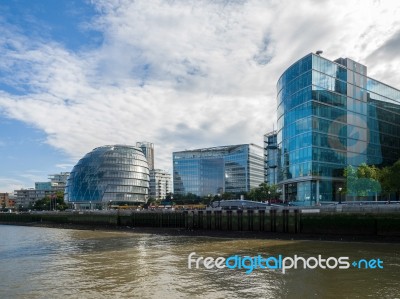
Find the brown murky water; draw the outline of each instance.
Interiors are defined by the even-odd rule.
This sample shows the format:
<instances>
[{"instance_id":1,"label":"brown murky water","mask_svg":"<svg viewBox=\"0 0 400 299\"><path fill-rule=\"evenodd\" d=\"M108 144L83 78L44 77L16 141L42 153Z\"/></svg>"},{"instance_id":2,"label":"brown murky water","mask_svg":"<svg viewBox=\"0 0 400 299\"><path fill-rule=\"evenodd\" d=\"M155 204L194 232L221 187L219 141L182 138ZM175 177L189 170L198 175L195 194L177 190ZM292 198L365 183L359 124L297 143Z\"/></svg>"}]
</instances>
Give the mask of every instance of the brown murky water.
<instances>
[{"instance_id":1,"label":"brown murky water","mask_svg":"<svg viewBox=\"0 0 400 299\"><path fill-rule=\"evenodd\" d=\"M336 242L260 240L167 236L118 232L88 231L0 225L0 298L200 298L400 298L400 244L344 243ZM334 269L291 269L284 274L279 270L257 269L247 275L243 269L188 269L188 255L192 252L196 252L197 256L226 257L236 254L255 256L259 254L266 256L274 255L316 257L320 254L326 257L348 256L351 261L361 259L382 259L384 269L358 269L353 267L344 270Z\"/></svg>"}]
</instances>

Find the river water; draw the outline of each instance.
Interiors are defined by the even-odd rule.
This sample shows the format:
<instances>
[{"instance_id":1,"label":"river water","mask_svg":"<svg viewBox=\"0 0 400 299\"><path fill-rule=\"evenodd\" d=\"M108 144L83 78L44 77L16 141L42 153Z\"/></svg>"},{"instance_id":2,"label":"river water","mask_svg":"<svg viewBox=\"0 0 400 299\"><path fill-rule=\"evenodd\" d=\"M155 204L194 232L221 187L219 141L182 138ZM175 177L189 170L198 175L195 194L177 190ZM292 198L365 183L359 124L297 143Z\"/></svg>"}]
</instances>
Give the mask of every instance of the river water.
<instances>
[{"instance_id":1,"label":"river water","mask_svg":"<svg viewBox=\"0 0 400 299\"><path fill-rule=\"evenodd\" d=\"M205 237L170 236L122 232L113 232L0 225L0 298L201 298L400 298L400 244L351 243L339 242L261 240L247 239L229 239ZM360 269L352 267L348 269L289 269L284 275L281 270L256 269L250 274L246 274L244 269L206 269L202 267L195 270L195 263L188 270L188 255L192 252L196 252L195 256L226 257L233 255L266 256L289 256L316 257L320 254L324 257L349 257L351 261L361 259L381 259L383 269Z\"/></svg>"}]
</instances>

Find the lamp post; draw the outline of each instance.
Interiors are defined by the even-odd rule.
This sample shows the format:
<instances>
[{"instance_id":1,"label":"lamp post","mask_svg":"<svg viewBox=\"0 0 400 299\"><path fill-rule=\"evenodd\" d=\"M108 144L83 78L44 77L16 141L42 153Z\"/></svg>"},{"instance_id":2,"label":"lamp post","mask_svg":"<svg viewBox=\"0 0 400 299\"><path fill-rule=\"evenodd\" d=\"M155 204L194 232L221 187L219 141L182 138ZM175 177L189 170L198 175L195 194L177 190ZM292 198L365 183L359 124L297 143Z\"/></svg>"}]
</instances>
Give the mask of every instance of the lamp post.
<instances>
[{"instance_id":1,"label":"lamp post","mask_svg":"<svg viewBox=\"0 0 400 299\"><path fill-rule=\"evenodd\" d=\"M341 195L342 187L340 187L338 188L339 194L339 204L343 203L341 201Z\"/></svg>"},{"instance_id":2,"label":"lamp post","mask_svg":"<svg viewBox=\"0 0 400 299\"><path fill-rule=\"evenodd\" d=\"M92 202L90 200L89 204L90 202L90 210L89 208L90 212L92 209Z\"/></svg>"},{"instance_id":3,"label":"lamp post","mask_svg":"<svg viewBox=\"0 0 400 299\"><path fill-rule=\"evenodd\" d=\"M109 200L109 210L111 210L112 202L112 200Z\"/></svg>"}]
</instances>

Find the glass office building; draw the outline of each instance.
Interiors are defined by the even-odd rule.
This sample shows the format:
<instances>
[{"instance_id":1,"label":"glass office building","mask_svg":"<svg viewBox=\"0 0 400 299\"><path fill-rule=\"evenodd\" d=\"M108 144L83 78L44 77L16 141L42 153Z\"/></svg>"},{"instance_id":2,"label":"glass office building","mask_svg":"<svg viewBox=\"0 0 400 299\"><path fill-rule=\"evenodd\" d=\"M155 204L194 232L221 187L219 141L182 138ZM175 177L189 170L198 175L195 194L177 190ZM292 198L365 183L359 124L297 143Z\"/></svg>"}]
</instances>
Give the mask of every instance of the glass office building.
<instances>
[{"instance_id":1,"label":"glass office building","mask_svg":"<svg viewBox=\"0 0 400 299\"><path fill-rule=\"evenodd\" d=\"M133 205L147 202L148 197L149 179L149 172L148 163L141 149L133 146L117 145L99 147L84 156L74 167L68 178L67 185L65 189L65 201L86 208L95 208L120 205Z\"/></svg>"},{"instance_id":2,"label":"glass office building","mask_svg":"<svg viewBox=\"0 0 400 299\"><path fill-rule=\"evenodd\" d=\"M367 76L367 67L347 58L341 58L331 61L314 54L309 54L293 64L282 75L277 84L278 123L277 134L278 156L278 182L282 189L284 200L307 204L314 204L319 201L338 201L339 192L344 186L343 170L348 165L357 166L364 163L380 166L390 165L400 158L400 91Z\"/></svg>"},{"instance_id":3,"label":"glass office building","mask_svg":"<svg viewBox=\"0 0 400 299\"><path fill-rule=\"evenodd\" d=\"M212 196L228 192L236 194L244 193L264 182L263 153L263 148L253 144L243 144L239 145L225 146L177 152L173 152L173 182L175 194L184 195L191 193L200 196Z\"/></svg>"}]
</instances>

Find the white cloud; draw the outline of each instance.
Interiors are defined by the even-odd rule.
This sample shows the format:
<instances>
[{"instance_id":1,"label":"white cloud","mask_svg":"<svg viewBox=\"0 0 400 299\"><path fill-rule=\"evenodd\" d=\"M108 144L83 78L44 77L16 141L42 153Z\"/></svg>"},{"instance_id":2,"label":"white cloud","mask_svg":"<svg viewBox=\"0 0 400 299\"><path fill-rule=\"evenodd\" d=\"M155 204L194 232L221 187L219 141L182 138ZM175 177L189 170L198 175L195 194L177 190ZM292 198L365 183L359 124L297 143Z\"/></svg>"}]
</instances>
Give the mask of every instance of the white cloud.
<instances>
[{"instance_id":1,"label":"white cloud","mask_svg":"<svg viewBox=\"0 0 400 299\"><path fill-rule=\"evenodd\" d=\"M23 188L24 184L23 182L19 180L0 177L0 190L3 190L0 192L7 192L12 194L13 192L13 190L17 190Z\"/></svg>"},{"instance_id":2,"label":"white cloud","mask_svg":"<svg viewBox=\"0 0 400 299\"><path fill-rule=\"evenodd\" d=\"M200 1L100 1L95 4L100 13L89 26L103 33L104 41L99 48L73 52L54 42L46 40L32 41L12 27L3 26L0 44L2 55L0 69L12 75L6 82L25 94L19 96L0 92L0 110L10 117L24 121L46 132L49 144L66 152L74 162L96 146L107 144L133 144L141 139L156 143L156 167L171 169L171 151L191 148L251 142L261 144L263 133L271 129L275 118L275 85L280 75L291 63L310 52L321 49L328 58L348 57L363 63L370 63L369 74L396 86L400 86L400 78L395 72L400 67L400 57L393 55L393 45L397 42L399 6L398 2L350 1L339 5L333 1L310 1L297 2L289 1L222 1L218 2ZM381 53L391 54L390 60L380 59Z\"/></svg>"},{"instance_id":3,"label":"white cloud","mask_svg":"<svg viewBox=\"0 0 400 299\"><path fill-rule=\"evenodd\" d=\"M74 164L70 164L67 163L63 164L56 164L55 166L58 168L62 169L64 171L69 171L73 168Z\"/></svg>"}]
</instances>

